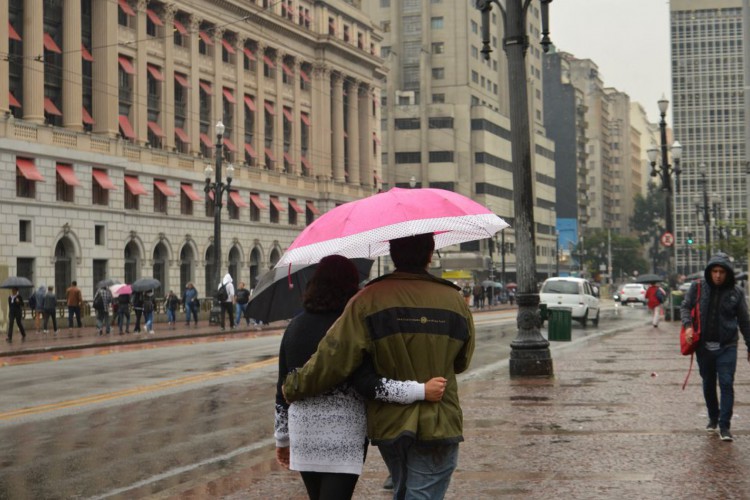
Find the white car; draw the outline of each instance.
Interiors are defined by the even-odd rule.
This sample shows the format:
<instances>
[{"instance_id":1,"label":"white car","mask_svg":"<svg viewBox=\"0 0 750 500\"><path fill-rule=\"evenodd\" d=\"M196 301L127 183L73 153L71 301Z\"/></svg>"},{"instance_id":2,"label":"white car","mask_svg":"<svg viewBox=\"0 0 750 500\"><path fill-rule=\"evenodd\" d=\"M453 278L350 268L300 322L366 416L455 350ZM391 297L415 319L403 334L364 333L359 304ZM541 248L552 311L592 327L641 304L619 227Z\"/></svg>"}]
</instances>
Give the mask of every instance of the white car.
<instances>
[{"instance_id":1,"label":"white car","mask_svg":"<svg viewBox=\"0 0 750 500\"><path fill-rule=\"evenodd\" d=\"M540 303L546 305L547 309L553 309L557 307L566 307L571 309L573 319L577 320L585 327L590 319L594 326L598 326L600 313L600 303L598 293L586 279L571 277L554 277L546 280L543 284L540 291Z\"/></svg>"},{"instance_id":2,"label":"white car","mask_svg":"<svg viewBox=\"0 0 750 500\"><path fill-rule=\"evenodd\" d=\"M646 285L635 283L629 283L622 286L619 291L619 299L622 304L627 304L633 302L638 303L647 304L646 293Z\"/></svg>"}]
</instances>

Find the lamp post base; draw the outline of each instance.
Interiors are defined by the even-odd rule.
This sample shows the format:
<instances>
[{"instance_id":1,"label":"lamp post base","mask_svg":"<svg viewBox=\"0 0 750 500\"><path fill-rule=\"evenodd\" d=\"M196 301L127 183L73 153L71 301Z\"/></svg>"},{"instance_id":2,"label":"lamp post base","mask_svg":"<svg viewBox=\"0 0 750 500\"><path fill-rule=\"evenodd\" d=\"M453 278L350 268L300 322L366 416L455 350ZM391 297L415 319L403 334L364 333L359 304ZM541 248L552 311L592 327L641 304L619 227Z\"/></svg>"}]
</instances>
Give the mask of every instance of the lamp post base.
<instances>
[{"instance_id":1,"label":"lamp post base","mask_svg":"<svg viewBox=\"0 0 750 500\"><path fill-rule=\"evenodd\" d=\"M530 377L549 378L554 376L553 364L549 347L549 342L540 334L541 320L539 309L539 294L520 294L516 297L519 308L517 317L518 335L511 343L511 351L509 363L510 378Z\"/></svg>"},{"instance_id":2,"label":"lamp post base","mask_svg":"<svg viewBox=\"0 0 750 500\"><path fill-rule=\"evenodd\" d=\"M218 300L214 299L212 302L212 306L210 310L209 317L209 325L217 325L217 326L221 324L221 316L222 310Z\"/></svg>"}]
</instances>

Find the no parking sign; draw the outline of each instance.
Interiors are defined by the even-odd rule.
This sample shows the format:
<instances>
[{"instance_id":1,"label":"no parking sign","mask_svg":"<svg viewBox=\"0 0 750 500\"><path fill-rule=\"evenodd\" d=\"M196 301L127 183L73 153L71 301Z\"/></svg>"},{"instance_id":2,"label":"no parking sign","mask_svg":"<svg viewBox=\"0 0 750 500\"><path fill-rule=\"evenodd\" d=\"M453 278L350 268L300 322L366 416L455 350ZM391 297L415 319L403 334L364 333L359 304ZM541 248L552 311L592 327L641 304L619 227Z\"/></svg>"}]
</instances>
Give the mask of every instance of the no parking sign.
<instances>
[{"instance_id":1,"label":"no parking sign","mask_svg":"<svg viewBox=\"0 0 750 500\"><path fill-rule=\"evenodd\" d=\"M660 238L660 240L661 244L666 247L671 247L674 243L674 236L669 232L664 232Z\"/></svg>"}]
</instances>

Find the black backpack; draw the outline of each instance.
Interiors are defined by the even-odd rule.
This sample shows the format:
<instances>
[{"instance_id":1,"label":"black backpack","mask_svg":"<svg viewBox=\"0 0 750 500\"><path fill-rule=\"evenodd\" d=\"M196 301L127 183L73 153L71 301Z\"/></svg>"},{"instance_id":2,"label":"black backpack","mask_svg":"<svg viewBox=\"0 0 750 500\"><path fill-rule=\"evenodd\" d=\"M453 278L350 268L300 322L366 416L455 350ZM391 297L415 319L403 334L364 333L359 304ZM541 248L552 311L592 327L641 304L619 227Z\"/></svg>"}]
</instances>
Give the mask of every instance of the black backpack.
<instances>
[{"instance_id":1,"label":"black backpack","mask_svg":"<svg viewBox=\"0 0 750 500\"><path fill-rule=\"evenodd\" d=\"M217 298L220 302L224 302L228 299L228 295L225 284L222 284L219 288L217 292Z\"/></svg>"},{"instance_id":2,"label":"black backpack","mask_svg":"<svg viewBox=\"0 0 750 500\"><path fill-rule=\"evenodd\" d=\"M93 308L96 310L100 311L104 309L104 301L101 292L97 292L95 295L93 302Z\"/></svg>"}]
</instances>

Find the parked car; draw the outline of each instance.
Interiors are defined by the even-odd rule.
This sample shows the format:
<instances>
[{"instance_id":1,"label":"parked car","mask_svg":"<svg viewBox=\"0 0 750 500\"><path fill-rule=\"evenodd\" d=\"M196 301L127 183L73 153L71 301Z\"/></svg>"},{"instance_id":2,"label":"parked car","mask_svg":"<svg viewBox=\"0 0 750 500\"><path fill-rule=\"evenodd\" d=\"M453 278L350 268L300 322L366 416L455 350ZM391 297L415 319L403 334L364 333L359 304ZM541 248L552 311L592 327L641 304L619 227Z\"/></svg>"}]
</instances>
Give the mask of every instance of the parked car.
<instances>
[{"instance_id":1,"label":"parked car","mask_svg":"<svg viewBox=\"0 0 750 500\"><path fill-rule=\"evenodd\" d=\"M622 286L619 291L619 299L622 304L627 304L633 302L638 303L647 304L646 293L646 286L643 284L633 283L629 283Z\"/></svg>"},{"instance_id":2,"label":"parked car","mask_svg":"<svg viewBox=\"0 0 750 500\"><path fill-rule=\"evenodd\" d=\"M590 284L587 280L581 278L567 277L554 277L546 280L543 284L540 291L540 303L545 304L548 309L553 309L557 307L566 307L571 309L572 318L578 321L585 327L590 319L595 327L599 324L600 308L598 292Z\"/></svg>"}]
</instances>

